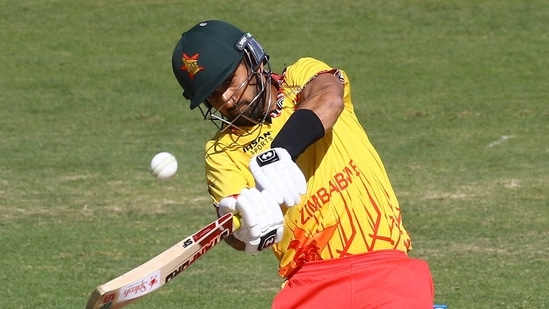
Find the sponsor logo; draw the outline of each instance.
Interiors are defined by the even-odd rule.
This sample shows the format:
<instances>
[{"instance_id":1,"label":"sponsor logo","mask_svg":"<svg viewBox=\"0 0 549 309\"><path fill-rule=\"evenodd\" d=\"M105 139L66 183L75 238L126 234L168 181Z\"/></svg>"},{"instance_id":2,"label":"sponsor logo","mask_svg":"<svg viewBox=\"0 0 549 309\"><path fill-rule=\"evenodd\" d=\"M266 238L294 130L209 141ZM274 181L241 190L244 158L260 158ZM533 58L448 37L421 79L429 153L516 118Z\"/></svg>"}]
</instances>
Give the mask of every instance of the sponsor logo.
<instances>
[{"instance_id":1,"label":"sponsor logo","mask_svg":"<svg viewBox=\"0 0 549 309\"><path fill-rule=\"evenodd\" d=\"M257 157L257 162L260 167L266 165L280 160L275 150L269 150L261 154Z\"/></svg>"},{"instance_id":2,"label":"sponsor logo","mask_svg":"<svg viewBox=\"0 0 549 309\"><path fill-rule=\"evenodd\" d=\"M160 271L158 270L153 273L134 282L122 288L120 291L118 302L122 301L134 299L145 295L155 290L160 287L160 280L159 282L160 275Z\"/></svg>"},{"instance_id":3,"label":"sponsor logo","mask_svg":"<svg viewBox=\"0 0 549 309\"><path fill-rule=\"evenodd\" d=\"M186 248L194 243L192 239L188 238L189 239L184 240L183 245L182 243L183 248Z\"/></svg>"},{"instance_id":4,"label":"sponsor logo","mask_svg":"<svg viewBox=\"0 0 549 309\"><path fill-rule=\"evenodd\" d=\"M232 216L230 216L230 221L224 223L216 229L212 230L210 225L203 230L199 231L197 234L204 236L204 239L197 239L196 235L192 235L198 243L199 247L197 251L189 257L175 269L165 277L165 283L167 283L188 267L195 261L224 239L226 237L230 235L232 228L225 226L230 224L232 227ZM211 234L204 235L204 230L208 230ZM183 247L190 245L184 242ZM218 224L215 221L214 224Z\"/></svg>"},{"instance_id":5,"label":"sponsor logo","mask_svg":"<svg viewBox=\"0 0 549 309\"><path fill-rule=\"evenodd\" d=\"M189 76L190 79L193 80L196 74L201 71L205 69L204 68L198 64L199 53L192 56L188 56L188 55L184 53L181 59L182 65L180 69L182 71L186 71Z\"/></svg>"},{"instance_id":6,"label":"sponsor logo","mask_svg":"<svg viewBox=\"0 0 549 309\"><path fill-rule=\"evenodd\" d=\"M211 232L216 229L217 225L217 221L215 221L203 228L199 231L192 235L192 239L196 242L198 241L209 234Z\"/></svg>"},{"instance_id":7,"label":"sponsor logo","mask_svg":"<svg viewBox=\"0 0 549 309\"><path fill-rule=\"evenodd\" d=\"M248 42L251 38L252 37L250 33L245 33L237 43L236 46L239 50L244 50L245 46L249 43Z\"/></svg>"},{"instance_id":8,"label":"sponsor logo","mask_svg":"<svg viewBox=\"0 0 549 309\"><path fill-rule=\"evenodd\" d=\"M306 224L323 206L331 201L333 195L338 196L350 186L354 181L360 177L361 172L353 160L350 160L346 166L340 171L334 174L326 185L317 189L304 204L300 211L301 219L301 224Z\"/></svg>"},{"instance_id":9,"label":"sponsor logo","mask_svg":"<svg viewBox=\"0 0 549 309\"><path fill-rule=\"evenodd\" d=\"M102 302L102 306L98 308L100 309L110 309L112 306L113 302L115 298L115 294L113 293L111 294L107 294L103 297Z\"/></svg>"},{"instance_id":10,"label":"sponsor logo","mask_svg":"<svg viewBox=\"0 0 549 309\"><path fill-rule=\"evenodd\" d=\"M273 230L267 234L261 237L260 242L257 249L260 251L265 249L271 246L275 243L277 231L276 229L274 230Z\"/></svg>"},{"instance_id":11,"label":"sponsor logo","mask_svg":"<svg viewBox=\"0 0 549 309\"><path fill-rule=\"evenodd\" d=\"M268 146L273 139L272 134L272 132L265 132L259 136L252 141L250 143L243 147L243 152L251 154L249 155L254 155L261 151Z\"/></svg>"}]
</instances>

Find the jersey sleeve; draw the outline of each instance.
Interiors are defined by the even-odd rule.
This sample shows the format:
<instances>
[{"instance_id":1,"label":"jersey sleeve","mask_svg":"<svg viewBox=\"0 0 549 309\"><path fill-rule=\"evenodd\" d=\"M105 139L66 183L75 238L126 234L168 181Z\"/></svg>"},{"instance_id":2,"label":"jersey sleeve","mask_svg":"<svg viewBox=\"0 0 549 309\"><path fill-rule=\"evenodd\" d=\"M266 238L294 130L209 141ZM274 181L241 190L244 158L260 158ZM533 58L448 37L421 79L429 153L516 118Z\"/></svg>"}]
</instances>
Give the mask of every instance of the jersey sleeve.
<instances>
[{"instance_id":1,"label":"jersey sleeve","mask_svg":"<svg viewBox=\"0 0 549 309\"><path fill-rule=\"evenodd\" d=\"M332 67L322 61L308 57L299 59L296 63L295 63L285 68L283 75L284 77L285 91L285 95L292 99L294 104L298 105L302 99L299 94L306 86L320 74L332 74L338 78L343 83L345 88L344 93L345 108L351 108L350 91L350 86L345 72L336 68Z\"/></svg>"},{"instance_id":2,"label":"jersey sleeve","mask_svg":"<svg viewBox=\"0 0 549 309\"><path fill-rule=\"evenodd\" d=\"M285 76L285 82L290 85L298 85L303 87L315 77L319 74L334 71L334 69L325 63L319 60L312 58L301 58L295 63L287 67L286 68L283 75Z\"/></svg>"}]
</instances>

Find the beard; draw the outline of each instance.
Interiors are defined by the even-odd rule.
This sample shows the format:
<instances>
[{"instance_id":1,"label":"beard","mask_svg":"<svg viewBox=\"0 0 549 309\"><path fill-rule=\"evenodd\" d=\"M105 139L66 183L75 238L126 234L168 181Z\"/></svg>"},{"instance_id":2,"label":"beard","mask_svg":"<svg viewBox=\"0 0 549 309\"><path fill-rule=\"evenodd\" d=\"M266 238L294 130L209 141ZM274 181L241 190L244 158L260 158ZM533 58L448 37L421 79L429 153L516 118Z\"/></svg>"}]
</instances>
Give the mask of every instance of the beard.
<instances>
[{"instance_id":1,"label":"beard","mask_svg":"<svg viewBox=\"0 0 549 309\"><path fill-rule=\"evenodd\" d=\"M271 122L268 116L270 105L270 98L268 98L269 91L265 88L270 86L268 83L267 86L261 87L256 84L249 84L256 86L257 94L251 102L239 101L238 106L241 107L245 107L242 111L237 107L230 113L234 112L234 117L231 123L237 126L253 126L261 123L265 121Z\"/></svg>"},{"instance_id":2,"label":"beard","mask_svg":"<svg viewBox=\"0 0 549 309\"><path fill-rule=\"evenodd\" d=\"M262 122L267 118L265 109L266 109L265 99L262 95L254 101L246 105L247 106L244 111L237 113L231 123L238 126L252 126Z\"/></svg>"}]
</instances>

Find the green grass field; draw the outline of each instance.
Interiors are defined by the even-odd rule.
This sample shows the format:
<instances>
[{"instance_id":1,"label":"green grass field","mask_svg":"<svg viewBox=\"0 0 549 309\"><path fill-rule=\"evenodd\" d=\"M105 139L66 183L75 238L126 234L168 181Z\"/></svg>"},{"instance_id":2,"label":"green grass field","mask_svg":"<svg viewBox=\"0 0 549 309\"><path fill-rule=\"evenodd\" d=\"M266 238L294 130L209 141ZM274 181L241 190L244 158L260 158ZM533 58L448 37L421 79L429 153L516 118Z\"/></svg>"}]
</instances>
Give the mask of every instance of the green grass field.
<instances>
[{"instance_id":1,"label":"green grass field","mask_svg":"<svg viewBox=\"0 0 549 309\"><path fill-rule=\"evenodd\" d=\"M0 308L83 308L92 289L152 257L215 218L203 179L202 145L215 131L213 124L201 120L200 111L190 111L171 72L171 53L182 31L204 19L224 19L252 32L270 53L275 72L303 56L314 56L345 70L351 78L356 111L383 158L403 208L404 221L415 242L411 255L429 261L435 282L436 301L452 308L549 308L549 138L549 0L425 1L288 1L193 1L145 0L140 1L0 0L0 281ZM276 273L276 261L269 252L250 257L221 244L169 284L130 307L135 308L268 308L281 283ZM148 171L149 160L158 151L171 151L180 161L178 176L168 181L156 181Z\"/></svg>"}]
</instances>

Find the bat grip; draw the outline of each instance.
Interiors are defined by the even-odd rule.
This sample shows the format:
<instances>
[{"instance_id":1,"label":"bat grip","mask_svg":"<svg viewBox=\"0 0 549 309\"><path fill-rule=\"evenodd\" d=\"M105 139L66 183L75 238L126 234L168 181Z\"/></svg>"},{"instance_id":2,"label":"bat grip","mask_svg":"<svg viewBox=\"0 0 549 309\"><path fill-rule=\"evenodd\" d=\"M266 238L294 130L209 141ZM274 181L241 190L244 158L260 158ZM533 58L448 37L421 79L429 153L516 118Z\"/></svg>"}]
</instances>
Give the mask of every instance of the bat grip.
<instances>
[{"instance_id":1,"label":"bat grip","mask_svg":"<svg viewBox=\"0 0 549 309\"><path fill-rule=\"evenodd\" d=\"M233 232L234 232L240 229L241 225L241 219L240 215L233 215L232 219L233 221Z\"/></svg>"}]
</instances>

